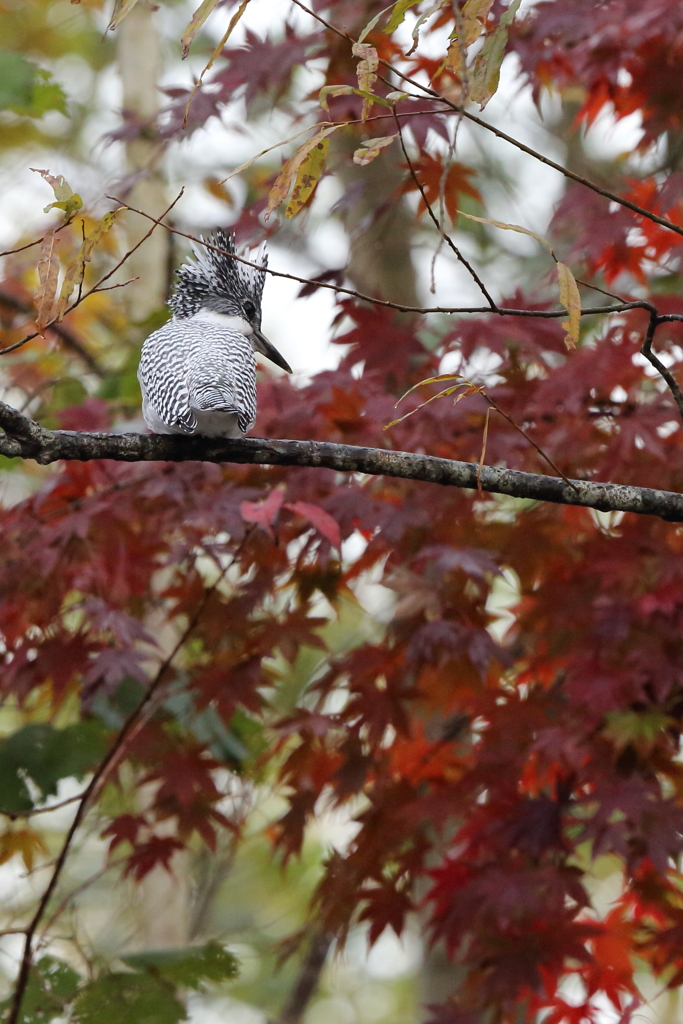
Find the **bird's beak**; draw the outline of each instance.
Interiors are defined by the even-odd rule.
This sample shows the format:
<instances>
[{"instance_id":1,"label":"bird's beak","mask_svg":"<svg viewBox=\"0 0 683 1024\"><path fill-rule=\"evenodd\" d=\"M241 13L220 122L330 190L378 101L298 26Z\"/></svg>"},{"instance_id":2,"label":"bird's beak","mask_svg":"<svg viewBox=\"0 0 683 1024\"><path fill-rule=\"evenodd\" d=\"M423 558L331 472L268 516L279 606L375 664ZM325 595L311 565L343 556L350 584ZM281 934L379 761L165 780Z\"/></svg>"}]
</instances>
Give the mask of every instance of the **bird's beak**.
<instances>
[{"instance_id":1,"label":"bird's beak","mask_svg":"<svg viewBox=\"0 0 683 1024\"><path fill-rule=\"evenodd\" d=\"M252 340L254 348L276 365L280 367L288 373L292 373L292 369L284 358L266 337L262 333L259 328L253 328Z\"/></svg>"}]
</instances>

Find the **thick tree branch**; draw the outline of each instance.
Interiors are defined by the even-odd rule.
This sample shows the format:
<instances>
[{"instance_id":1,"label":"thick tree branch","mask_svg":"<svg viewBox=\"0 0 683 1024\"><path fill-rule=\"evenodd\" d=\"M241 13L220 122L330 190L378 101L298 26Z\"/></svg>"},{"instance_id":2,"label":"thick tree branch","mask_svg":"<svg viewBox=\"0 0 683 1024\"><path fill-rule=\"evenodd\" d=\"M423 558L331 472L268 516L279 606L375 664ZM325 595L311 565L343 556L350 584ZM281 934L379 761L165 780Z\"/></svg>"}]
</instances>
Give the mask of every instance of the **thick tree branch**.
<instances>
[{"instance_id":1,"label":"thick tree branch","mask_svg":"<svg viewBox=\"0 0 683 1024\"><path fill-rule=\"evenodd\" d=\"M5 404L0 402L0 425L5 431L5 436L0 435L0 455L33 459L43 465L62 460L88 461L96 458L132 462L164 461L169 462L198 461L312 467L408 479L508 495L512 497L587 507L602 511L618 511L655 515L670 521L683 522L683 494L635 486L580 480L569 480L503 468L486 466L406 452L353 446L328 442L253 438L225 439L146 434L112 434L46 430Z\"/></svg>"}]
</instances>

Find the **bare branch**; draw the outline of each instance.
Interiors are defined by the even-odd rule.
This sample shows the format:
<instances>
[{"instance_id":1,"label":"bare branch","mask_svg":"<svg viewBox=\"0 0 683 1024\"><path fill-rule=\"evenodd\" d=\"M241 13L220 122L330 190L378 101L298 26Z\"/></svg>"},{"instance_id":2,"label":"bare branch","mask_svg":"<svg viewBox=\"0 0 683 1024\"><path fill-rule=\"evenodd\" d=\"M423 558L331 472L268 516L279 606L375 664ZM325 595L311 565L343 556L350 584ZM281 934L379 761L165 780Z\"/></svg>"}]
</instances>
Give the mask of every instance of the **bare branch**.
<instances>
[{"instance_id":1,"label":"bare branch","mask_svg":"<svg viewBox=\"0 0 683 1024\"><path fill-rule=\"evenodd\" d=\"M423 186L416 174L415 169L407 150L400 123L394 111L399 140L411 177L419 191L428 212L440 235L447 243L457 258L468 271L479 288L493 311L497 312L497 306L480 277L444 229L441 223L434 213Z\"/></svg>"},{"instance_id":2,"label":"bare branch","mask_svg":"<svg viewBox=\"0 0 683 1024\"><path fill-rule=\"evenodd\" d=\"M179 236L250 267L263 271L271 276L290 280L303 284L313 284L317 287L348 295L368 303L394 309L402 312L456 314L489 314L494 313L501 316L511 316L550 319L564 318L568 314L565 308L550 310L535 310L517 309L495 306L476 307L412 306L374 297L358 291L316 279L307 278L265 267L223 249L203 239L185 232L166 224L143 211L125 204L122 200L107 196L127 209L140 215L165 228L168 232ZM653 304L645 300L635 300L609 305L582 308L580 312L580 316L595 315L603 315L637 309L644 309L650 312L654 310ZM670 314L669 318L683 320L682 314ZM6 350L0 350L0 355Z\"/></svg>"},{"instance_id":3,"label":"bare branch","mask_svg":"<svg viewBox=\"0 0 683 1024\"><path fill-rule=\"evenodd\" d=\"M560 173L619 205L623 206L651 221L671 230L683 236L683 227L672 222L600 186L596 183L574 172L503 132L481 118L466 110L463 106L452 102L436 90L421 83L402 72L389 61L380 58L379 63L408 83L433 99L439 100L460 116L464 117ZM356 40L347 32L340 30L304 4L299 0L291 0L299 7L329 30L353 44Z\"/></svg>"},{"instance_id":4,"label":"bare branch","mask_svg":"<svg viewBox=\"0 0 683 1024\"><path fill-rule=\"evenodd\" d=\"M669 521L683 522L683 494L634 486L573 479L569 480L498 467L482 466L478 484L476 464L398 451L353 446L328 442L254 438L220 439L195 436L140 434L112 434L46 430L29 420L30 431L23 425L27 418L0 402L0 424L6 431L6 437L0 436L0 455L33 459L44 465L61 460L109 459L130 462L169 462L198 461L262 465L302 466L407 479L507 495L518 498L587 507L602 511L620 511L658 516Z\"/></svg>"},{"instance_id":5,"label":"bare branch","mask_svg":"<svg viewBox=\"0 0 683 1024\"><path fill-rule=\"evenodd\" d=\"M103 283L108 280L149 237L160 222L148 217L154 222L153 226L132 248L127 251L114 267L105 274L84 294L79 294L76 300L69 306L64 315L69 313L92 294L96 292L110 290L102 287ZM0 350L0 355L4 355L16 350L37 337L40 332L33 332L17 342ZM162 214L162 219L170 212L185 192L183 187L176 197ZM43 330L53 329L58 321L52 320L45 325ZM122 287L131 282L134 278L120 285L116 285L111 287ZM121 203L127 209L132 209Z\"/></svg>"},{"instance_id":6,"label":"bare branch","mask_svg":"<svg viewBox=\"0 0 683 1024\"><path fill-rule=\"evenodd\" d=\"M83 361L90 371L102 378L107 372L102 368L94 357L71 330L62 323L54 323L49 327L44 328L58 336L65 347L69 349ZM4 289L0 289L0 304L22 314L35 315L35 311L31 305Z\"/></svg>"},{"instance_id":7,"label":"bare branch","mask_svg":"<svg viewBox=\"0 0 683 1024\"><path fill-rule=\"evenodd\" d=\"M657 327L663 322L673 320L672 316L658 316L656 311L651 311L650 318L644 342L641 348L641 352L662 377L669 388L676 404L680 415L683 421L683 393L674 376L652 351L652 346Z\"/></svg>"}]
</instances>

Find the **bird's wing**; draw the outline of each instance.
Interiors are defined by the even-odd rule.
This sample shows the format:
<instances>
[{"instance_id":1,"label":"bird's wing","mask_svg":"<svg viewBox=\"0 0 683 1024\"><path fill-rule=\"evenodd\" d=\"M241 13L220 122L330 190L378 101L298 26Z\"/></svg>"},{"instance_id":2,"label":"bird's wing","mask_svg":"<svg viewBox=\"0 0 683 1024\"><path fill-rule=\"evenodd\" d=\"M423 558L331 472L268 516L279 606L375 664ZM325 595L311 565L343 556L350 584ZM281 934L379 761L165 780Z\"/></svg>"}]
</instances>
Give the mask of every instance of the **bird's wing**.
<instances>
[{"instance_id":1,"label":"bird's wing","mask_svg":"<svg viewBox=\"0 0 683 1024\"><path fill-rule=\"evenodd\" d=\"M190 409L197 411L223 411L237 414L240 430L245 433L254 423L256 411L256 376L254 355L249 340L237 331L211 329L210 325L204 325L202 331L203 345L193 351L188 363L187 379Z\"/></svg>"},{"instance_id":2,"label":"bird's wing","mask_svg":"<svg viewBox=\"0 0 683 1024\"><path fill-rule=\"evenodd\" d=\"M190 407L187 383L187 342L191 340L179 326L182 322L172 320L148 337L143 346L138 371L143 399L143 414L148 425L156 432L163 432L193 434L198 423Z\"/></svg>"}]
</instances>

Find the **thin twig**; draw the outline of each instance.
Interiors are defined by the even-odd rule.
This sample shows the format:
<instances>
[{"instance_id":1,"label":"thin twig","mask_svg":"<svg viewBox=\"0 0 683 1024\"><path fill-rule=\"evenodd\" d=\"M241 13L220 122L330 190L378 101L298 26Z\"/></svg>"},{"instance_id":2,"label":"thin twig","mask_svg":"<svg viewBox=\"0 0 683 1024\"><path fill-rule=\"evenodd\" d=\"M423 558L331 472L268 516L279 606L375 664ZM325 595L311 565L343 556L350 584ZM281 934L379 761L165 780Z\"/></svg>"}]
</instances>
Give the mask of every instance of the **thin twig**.
<instances>
[{"instance_id":1,"label":"thin twig","mask_svg":"<svg viewBox=\"0 0 683 1024\"><path fill-rule=\"evenodd\" d=\"M525 430L521 427L488 396L485 391L481 391L482 395L492 408L511 424L515 430L517 430L537 452L541 457L553 470L562 479L570 486L575 488L575 486L540 447L529 435Z\"/></svg>"},{"instance_id":2,"label":"thin twig","mask_svg":"<svg viewBox=\"0 0 683 1024\"><path fill-rule=\"evenodd\" d=\"M487 408L482 441L482 448L477 470L477 480L478 490L480 494L484 494L481 485L481 474L485 461L485 457L487 444L490 415L492 407Z\"/></svg>"},{"instance_id":3,"label":"thin twig","mask_svg":"<svg viewBox=\"0 0 683 1024\"><path fill-rule=\"evenodd\" d=\"M553 319L566 317L567 313L565 308L551 310L529 310L500 307L474 307L414 306L377 298L359 291L323 281L307 278L262 266L228 251L203 239L180 230L156 218L113 197L107 196L128 209L162 226L165 230L248 266L263 271L271 276L290 280L304 284L314 284L319 287L350 296L370 303L404 312L456 314L494 313L501 316L512 316ZM584 308L579 312L582 316L624 312L634 309L644 309L649 311L655 308L646 300L635 300L612 305ZM683 320L683 313L669 315L674 318Z\"/></svg>"},{"instance_id":4,"label":"thin twig","mask_svg":"<svg viewBox=\"0 0 683 1024\"><path fill-rule=\"evenodd\" d=\"M40 244L44 241L45 234L39 238L16 248L0 252L0 258L6 256L21 252L25 250ZM65 221L65 222L53 229L51 229L55 234L59 232L64 228L70 225L71 221Z\"/></svg>"},{"instance_id":5,"label":"thin twig","mask_svg":"<svg viewBox=\"0 0 683 1024\"><path fill-rule=\"evenodd\" d=\"M3 815L13 820L21 818L26 818L55 811L82 799L84 795L85 791L64 800L54 804L38 808L33 808L29 810L20 812L10 811L0 808L0 815Z\"/></svg>"},{"instance_id":6,"label":"thin twig","mask_svg":"<svg viewBox=\"0 0 683 1024\"><path fill-rule=\"evenodd\" d=\"M400 144L412 178L421 195L427 210L440 235L447 243L457 258L466 268L476 283L489 304L492 311L497 312L497 306L480 277L444 229L434 213L423 186L418 178L406 147L400 123L396 117L396 123Z\"/></svg>"},{"instance_id":7,"label":"thin twig","mask_svg":"<svg viewBox=\"0 0 683 1024\"><path fill-rule=\"evenodd\" d=\"M97 287L93 288L89 294L91 294L96 291L99 293L113 290L124 287L139 280L139 275L134 277L127 280L127 281L118 283L104 287Z\"/></svg>"},{"instance_id":8,"label":"thin twig","mask_svg":"<svg viewBox=\"0 0 683 1024\"><path fill-rule=\"evenodd\" d=\"M574 180L605 198L627 208L651 221L671 230L678 234L683 235L682 227L600 186L596 183L559 164L522 143L480 118L466 110L462 104L455 104L433 88L426 86L402 72L387 60L379 57L379 63L408 83L433 99L441 101L456 113L476 124L570 179ZM299 0L291 1L331 31L352 43L356 42L350 34L335 27Z\"/></svg>"},{"instance_id":9,"label":"thin twig","mask_svg":"<svg viewBox=\"0 0 683 1024\"><path fill-rule=\"evenodd\" d=\"M69 892L44 924L37 945L39 949L45 942L48 932L65 910L68 905L75 897L88 888L112 869L120 866L126 861L126 857L122 857L110 860L100 869L83 882Z\"/></svg>"},{"instance_id":10,"label":"thin twig","mask_svg":"<svg viewBox=\"0 0 683 1024\"><path fill-rule=\"evenodd\" d=\"M76 813L57 857L52 874L40 900L36 911L25 931L25 944L20 968L6 1024L17 1024L32 965L33 937L44 915L67 859L73 839L91 804L91 798L95 799L137 729L138 723L147 717L148 710L165 679L166 673L179 651L195 628L208 602L237 553L213 585L205 591L193 615L169 655L160 665L141 702L124 723L110 749L96 769L90 782L82 794ZM242 544L250 534L246 534Z\"/></svg>"},{"instance_id":11,"label":"thin twig","mask_svg":"<svg viewBox=\"0 0 683 1024\"><path fill-rule=\"evenodd\" d=\"M277 1024L299 1024L317 987L332 941L332 936L325 932L319 932L313 936L307 955L304 959L292 991L281 1012Z\"/></svg>"},{"instance_id":12,"label":"thin twig","mask_svg":"<svg viewBox=\"0 0 683 1024\"><path fill-rule=\"evenodd\" d=\"M113 276L130 257L151 235L159 222L152 217L145 215L154 222L154 226L130 249L123 256L114 267L100 278L93 286L66 309L64 316L68 314L93 293L108 290L101 287L103 283ZM17 342L0 350L0 356L14 351L39 336L39 332L33 332ZM168 215L184 193L184 186L175 198L162 214L162 218ZM53 329L57 322L55 319L46 324L42 330ZM127 209L132 209L124 203L119 204ZM132 283L129 281L124 284Z\"/></svg>"},{"instance_id":13,"label":"thin twig","mask_svg":"<svg viewBox=\"0 0 683 1024\"><path fill-rule=\"evenodd\" d=\"M45 329L51 331L60 338L64 345L68 348L86 364L90 371L101 377L105 376L105 371L72 331L62 323L55 323ZM28 315L35 315L34 310L31 304L20 299L4 289L0 289L0 304L20 313Z\"/></svg>"},{"instance_id":14,"label":"thin twig","mask_svg":"<svg viewBox=\"0 0 683 1024\"><path fill-rule=\"evenodd\" d=\"M576 277L576 283L595 291L596 291L608 297L622 302L627 301L621 296L615 293L606 290L592 283L586 281L580 278Z\"/></svg>"}]
</instances>

